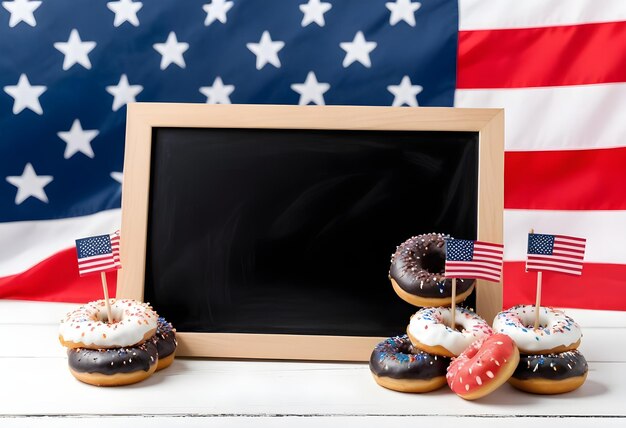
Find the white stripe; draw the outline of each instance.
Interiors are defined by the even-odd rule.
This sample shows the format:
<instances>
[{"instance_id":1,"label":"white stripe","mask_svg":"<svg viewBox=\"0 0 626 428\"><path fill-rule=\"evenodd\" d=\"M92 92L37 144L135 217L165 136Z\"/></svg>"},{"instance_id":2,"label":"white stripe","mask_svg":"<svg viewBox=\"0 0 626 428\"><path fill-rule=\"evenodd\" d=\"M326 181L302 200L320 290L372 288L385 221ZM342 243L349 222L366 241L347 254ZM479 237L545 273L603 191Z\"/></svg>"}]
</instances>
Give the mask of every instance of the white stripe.
<instances>
[{"instance_id":1,"label":"white stripe","mask_svg":"<svg viewBox=\"0 0 626 428\"><path fill-rule=\"evenodd\" d=\"M584 247L582 247L578 245L566 245L559 241L555 241L554 243L554 247L555 249L559 249L563 248L565 252L566 251L570 251L576 253L584 253L585 251Z\"/></svg>"},{"instance_id":2,"label":"white stripe","mask_svg":"<svg viewBox=\"0 0 626 428\"><path fill-rule=\"evenodd\" d=\"M572 238L560 236L556 236L555 239L556 242L564 244L568 244L580 246L585 244L586 240L587 239L581 238Z\"/></svg>"},{"instance_id":3,"label":"white stripe","mask_svg":"<svg viewBox=\"0 0 626 428\"><path fill-rule=\"evenodd\" d=\"M570 270L557 267L550 267L546 269L546 267L541 265L527 265L527 269L532 269L544 271L554 271L575 275L581 275L582 270Z\"/></svg>"},{"instance_id":4,"label":"white stripe","mask_svg":"<svg viewBox=\"0 0 626 428\"><path fill-rule=\"evenodd\" d=\"M541 265L560 266L564 268L581 269L582 260L579 260L573 263L568 263L560 261L552 261L548 259L531 257L529 256L527 263L528 266L535 265Z\"/></svg>"},{"instance_id":5,"label":"white stripe","mask_svg":"<svg viewBox=\"0 0 626 428\"><path fill-rule=\"evenodd\" d=\"M86 216L55 220L31 221L0 223L0 277L8 276L20 273L58 252L75 246L75 240L84 237L106 234L118 229L121 222L121 209L113 209Z\"/></svg>"},{"instance_id":6,"label":"white stripe","mask_svg":"<svg viewBox=\"0 0 626 428\"><path fill-rule=\"evenodd\" d=\"M566 251L558 249L555 247L553 250L553 254L557 255L555 254L566 256L570 256L576 258L582 258L584 255L584 251L576 252Z\"/></svg>"},{"instance_id":7,"label":"white stripe","mask_svg":"<svg viewBox=\"0 0 626 428\"><path fill-rule=\"evenodd\" d=\"M79 268L89 267L112 263L116 262L116 260L110 257L109 258L96 261L86 262L80 261L78 262Z\"/></svg>"},{"instance_id":8,"label":"white stripe","mask_svg":"<svg viewBox=\"0 0 626 428\"><path fill-rule=\"evenodd\" d=\"M626 146L626 121L618 112L626 112L626 83L539 88L475 90L457 90L455 94L455 107L492 107L505 108L505 143L507 151L552 150L621 147Z\"/></svg>"},{"instance_id":9,"label":"white stripe","mask_svg":"<svg viewBox=\"0 0 626 428\"><path fill-rule=\"evenodd\" d=\"M571 25L598 22L606 22L626 20L626 1L622 0L459 0L459 26L461 30L544 27L549 26Z\"/></svg>"},{"instance_id":10,"label":"white stripe","mask_svg":"<svg viewBox=\"0 0 626 428\"><path fill-rule=\"evenodd\" d=\"M582 257L570 258L572 257L564 257L556 255L533 255L539 258L540 258L544 257L556 260L559 260L566 263L569 262L576 263L580 264L580 262L585 259ZM531 255L529 255L530 259Z\"/></svg>"},{"instance_id":11,"label":"white stripe","mask_svg":"<svg viewBox=\"0 0 626 428\"><path fill-rule=\"evenodd\" d=\"M80 275L89 274L87 273L96 272L105 271L109 269L113 269L119 265L112 263L104 266L100 266L96 268L80 269L79 272Z\"/></svg>"},{"instance_id":12,"label":"white stripe","mask_svg":"<svg viewBox=\"0 0 626 428\"><path fill-rule=\"evenodd\" d=\"M626 237L626 211L562 211L540 210L504 210L505 260L515 260L522 261L526 259L527 241L528 231L533 227L537 233L544 233L573 235L587 238L587 242L585 254L585 262L626 264L626 255L622 237Z\"/></svg>"},{"instance_id":13,"label":"white stripe","mask_svg":"<svg viewBox=\"0 0 626 428\"><path fill-rule=\"evenodd\" d=\"M490 262L492 263L477 261L473 261L450 261L446 262L445 267L446 269L451 268L458 268L469 267L473 266L478 268L482 268L496 270L500 269L503 263L498 263Z\"/></svg>"}]
</instances>

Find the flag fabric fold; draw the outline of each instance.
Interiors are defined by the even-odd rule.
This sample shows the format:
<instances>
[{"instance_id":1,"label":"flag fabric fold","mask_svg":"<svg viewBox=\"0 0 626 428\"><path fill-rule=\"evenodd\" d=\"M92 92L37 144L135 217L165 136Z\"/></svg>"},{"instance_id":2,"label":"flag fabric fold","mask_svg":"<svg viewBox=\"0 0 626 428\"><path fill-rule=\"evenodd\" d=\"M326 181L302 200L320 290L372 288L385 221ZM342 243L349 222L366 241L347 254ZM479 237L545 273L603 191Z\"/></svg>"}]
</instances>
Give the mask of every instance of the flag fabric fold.
<instances>
[{"instance_id":1,"label":"flag fabric fold","mask_svg":"<svg viewBox=\"0 0 626 428\"><path fill-rule=\"evenodd\" d=\"M592 308L626 309L626 252L613 235L626 227L626 195L619 186L626 128L626 2L621 0L550 2L539 0L434 0L426 1L372 0L365 9L362 0L219 2L213 0L148 2L136 0L99 2L26 0L1 2L0 13L0 119L4 131L0 142L0 298L84 302L87 288L99 296L97 278L80 278L71 258L76 237L100 235L119 228L126 104L139 101L212 103L309 104L505 108L504 306L534 302L533 275L526 274L526 231L532 227L564 236L587 236L584 271L570 278L578 292L569 294L560 283L562 275L544 274L544 304ZM610 284L613 297L609 303L595 291L597 282Z\"/></svg>"}]
</instances>

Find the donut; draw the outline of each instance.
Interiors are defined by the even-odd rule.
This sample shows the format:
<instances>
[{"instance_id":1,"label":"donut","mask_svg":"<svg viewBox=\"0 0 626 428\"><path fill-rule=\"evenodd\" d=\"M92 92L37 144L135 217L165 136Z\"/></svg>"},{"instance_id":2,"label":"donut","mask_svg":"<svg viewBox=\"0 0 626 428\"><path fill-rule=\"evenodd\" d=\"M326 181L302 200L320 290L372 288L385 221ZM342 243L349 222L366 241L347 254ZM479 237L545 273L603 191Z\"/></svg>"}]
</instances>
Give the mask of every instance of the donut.
<instances>
[{"instance_id":1,"label":"donut","mask_svg":"<svg viewBox=\"0 0 626 428\"><path fill-rule=\"evenodd\" d=\"M152 339L153 343L156 345L158 354L158 360L157 371L161 370L169 366L173 362L177 345L177 341L175 335L175 330L172 326L172 324L166 321L163 317L159 317L157 323L157 329L155 334Z\"/></svg>"},{"instance_id":2,"label":"donut","mask_svg":"<svg viewBox=\"0 0 626 428\"><path fill-rule=\"evenodd\" d=\"M489 335L493 333L487 322L470 310L460 307L456 307L455 321L458 329L449 328L452 313L450 308L438 307L436 308L423 308L413 315L407 328L407 334L414 346L419 349L432 354L449 357L453 357L459 355L474 341Z\"/></svg>"},{"instance_id":3,"label":"donut","mask_svg":"<svg viewBox=\"0 0 626 428\"><path fill-rule=\"evenodd\" d=\"M60 324L59 337L61 344L69 348L103 349L129 347L140 343L150 338L155 334L157 325L157 315L148 304L130 299L121 299L115 300L111 299L111 310L113 318L112 322L106 321L107 313L104 299L88 303L67 314Z\"/></svg>"},{"instance_id":4,"label":"donut","mask_svg":"<svg viewBox=\"0 0 626 428\"><path fill-rule=\"evenodd\" d=\"M433 306L450 306L452 301L452 279L444 279L445 249L444 245L447 235L431 233L412 237L396 248L396 252L392 256L389 277L394 290L400 298L413 305L422 307ZM474 287L474 279L457 279L457 285L456 304L464 301L471 293Z\"/></svg>"},{"instance_id":5,"label":"donut","mask_svg":"<svg viewBox=\"0 0 626 428\"><path fill-rule=\"evenodd\" d=\"M495 334L488 337L480 339L471 344L459 357L453 359L448 369L446 378L451 390L461 397L467 400L473 400L488 395L508 380L517 367L520 358L518 349L514 341L508 336L501 334Z\"/></svg>"},{"instance_id":6,"label":"donut","mask_svg":"<svg viewBox=\"0 0 626 428\"><path fill-rule=\"evenodd\" d=\"M522 354L518 365L509 381L511 385L520 390L537 394L556 394L568 392L575 390L585 382L588 371L588 364L583 355L577 349L556 354L548 354L530 355Z\"/></svg>"},{"instance_id":7,"label":"donut","mask_svg":"<svg viewBox=\"0 0 626 428\"><path fill-rule=\"evenodd\" d=\"M582 333L578 324L571 318L561 311L545 307L540 307L539 328L534 331L535 307L531 305L518 305L496 315L493 324L494 331L508 335L515 341L522 354L543 354L558 353L575 349L579 346Z\"/></svg>"},{"instance_id":8,"label":"donut","mask_svg":"<svg viewBox=\"0 0 626 428\"><path fill-rule=\"evenodd\" d=\"M155 372L158 360L157 347L151 340L136 346L110 349L71 348L67 350L69 369L73 376L84 383L99 386L115 386L136 383L145 379Z\"/></svg>"},{"instance_id":9,"label":"donut","mask_svg":"<svg viewBox=\"0 0 626 428\"><path fill-rule=\"evenodd\" d=\"M446 382L445 376L447 367L450 362L449 358L429 354L413 348L407 335L387 338L375 347L370 357L369 366L375 380L379 385L392 390L403 392L426 392L435 390L442 387Z\"/></svg>"}]
</instances>

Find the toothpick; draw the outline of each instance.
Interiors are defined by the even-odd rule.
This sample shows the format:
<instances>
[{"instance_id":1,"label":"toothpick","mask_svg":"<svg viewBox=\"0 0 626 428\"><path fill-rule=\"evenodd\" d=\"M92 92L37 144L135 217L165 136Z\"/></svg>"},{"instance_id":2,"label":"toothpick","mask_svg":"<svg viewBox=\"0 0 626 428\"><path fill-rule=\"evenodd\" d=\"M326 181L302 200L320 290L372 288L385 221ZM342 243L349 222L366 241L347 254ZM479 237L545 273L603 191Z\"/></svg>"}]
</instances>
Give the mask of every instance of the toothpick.
<instances>
[{"instance_id":1,"label":"toothpick","mask_svg":"<svg viewBox=\"0 0 626 428\"><path fill-rule=\"evenodd\" d=\"M535 312L535 317L534 328L536 331L539 327L539 319L540 309L541 297L542 275L542 271L537 271L536 297ZM530 234L534 234L534 230L532 227L530 230Z\"/></svg>"},{"instance_id":2,"label":"toothpick","mask_svg":"<svg viewBox=\"0 0 626 428\"><path fill-rule=\"evenodd\" d=\"M452 278L452 293L451 300L452 298L451 309L451 314L452 314L450 327L454 330L456 329L455 317L456 309L456 278Z\"/></svg>"},{"instance_id":3,"label":"toothpick","mask_svg":"<svg viewBox=\"0 0 626 428\"><path fill-rule=\"evenodd\" d=\"M101 272L101 278L103 289L106 308L107 311L108 323L112 323L113 319L111 309L108 292L108 288L107 283L106 276L105 272Z\"/></svg>"},{"instance_id":4,"label":"toothpick","mask_svg":"<svg viewBox=\"0 0 626 428\"><path fill-rule=\"evenodd\" d=\"M539 327L539 319L540 309L541 293L542 277L542 273L540 270L537 274L536 298L535 311L535 317L534 328L536 331Z\"/></svg>"}]
</instances>

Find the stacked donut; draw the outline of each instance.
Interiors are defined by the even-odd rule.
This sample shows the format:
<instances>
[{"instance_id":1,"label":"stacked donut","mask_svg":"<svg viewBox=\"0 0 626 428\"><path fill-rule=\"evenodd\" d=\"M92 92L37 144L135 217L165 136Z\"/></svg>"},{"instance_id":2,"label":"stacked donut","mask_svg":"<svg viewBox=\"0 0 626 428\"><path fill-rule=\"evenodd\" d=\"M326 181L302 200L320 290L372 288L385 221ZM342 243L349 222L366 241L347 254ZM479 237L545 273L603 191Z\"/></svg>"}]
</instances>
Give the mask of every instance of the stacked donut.
<instances>
[{"instance_id":1,"label":"stacked donut","mask_svg":"<svg viewBox=\"0 0 626 428\"><path fill-rule=\"evenodd\" d=\"M577 349L580 343L582 335L581 329L574 320L561 311L550 308L541 307L539 317L539 327L534 330L535 306L519 305L497 314L493 323L493 329L497 332L510 336L515 342L521 354L519 363L509 380L510 385L523 391L540 394L555 394L567 392L577 389L585 382L588 370L588 365L584 357Z\"/></svg>"},{"instance_id":2,"label":"stacked donut","mask_svg":"<svg viewBox=\"0 0 626 428\"><path fill-rule=\"evenodd\" d=\"M59 337L60 343L68 348L67 354L70 372L80 381L97 386L111 386L132 384L146 379L156 371L169 366L173 360L177 344L174 329L147 304L129 299L119 299L111 301L112 321L107 320L105 301L101 300L88 303L67 314L60 324Z\"/></svg>"},{"instance_id":3,"label":"stacked donut","mask_svg":"<svg viewBox=\"0 0 626 428\"><path fill-rule=\"evenodd\" d=\"M454 391L469 399L477 398L506 382L510 373L517 365L518 351L514 344L508 337L500 335L492 336L493 332L486 321L470 310L460 307L455 308L455 328L451 328L452 311L450 307L452 300L451 280L443 277L445 258L445 235L432 233L411 238L398 247L392 258L389 276L394 290L404 300L416 306L426 306L412 316L405 335L388 339L376 346L370 358L370 368L376 382L386 388L404 392L425 392L437 389L448 383ZM474 289L474 279L458 279L456 304L462 302ZM464 353L474 343L479 343L479 348L473 348L472 355ZM463 380L463 371L468 373Z\"/></svg>"}]
</instances>

